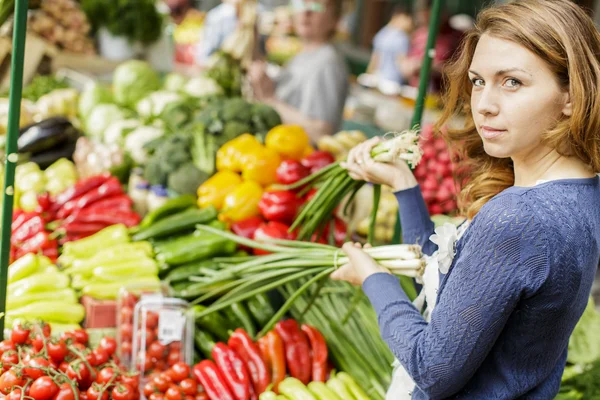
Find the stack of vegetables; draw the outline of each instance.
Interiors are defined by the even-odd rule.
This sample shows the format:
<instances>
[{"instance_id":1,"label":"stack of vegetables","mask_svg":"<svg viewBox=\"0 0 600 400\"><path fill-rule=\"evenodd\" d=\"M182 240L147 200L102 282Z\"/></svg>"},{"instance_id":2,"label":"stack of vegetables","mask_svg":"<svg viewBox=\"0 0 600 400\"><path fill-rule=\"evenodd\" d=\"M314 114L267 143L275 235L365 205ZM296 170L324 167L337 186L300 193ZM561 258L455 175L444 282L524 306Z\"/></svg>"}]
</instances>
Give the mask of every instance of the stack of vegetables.
<instances>
[{"instance_id":1,"label":"stack of vegetables","mask_svg":"<svg viewBox=\"0 0 600 400\"><path fill-rule=\"evenodd\" d=\"M454 167L447 144L443 138L434 136L432 125L425 125L422 131L420 140L423 153L423 157L422 161L415 169L414 174L421 187L424 199L431 215L444 214L449 214L457 211L457 201L456 197L457 193L453 175Z\"/></svg>"},{"instance_id":2,"label":"stack of vegetables","mask_svg":"<svg viewBox=\"0 0 600 400\"><path fill-rule=\"evenodd\" d=\"M65 243L61 255L58 260L65 273L71 277L71 286L80 291L82 295L98 299L116 299L120 288L132 283L159 285L157 262L154 260L152 246L147 242L140 242L132 243L126 226L122 224L110 226L87 238Z\"/></svg>"},{"instance_id":3,"label":"stack of vegetables","mask_svg":"<svg viewBox=\"0 0 600 400\"><path fill-rule=\"evenodd\" d=\"M7 300L7 308L6 317L8 324L17 320L26 321L43 320L59 327L65 324L78 324L84 319L84 308L78 303L76 293L69 287L69 277L58 269L49 258L41 255L27 254L19 259L9 266L8 275Z\"/></svg>"}]
</instances>

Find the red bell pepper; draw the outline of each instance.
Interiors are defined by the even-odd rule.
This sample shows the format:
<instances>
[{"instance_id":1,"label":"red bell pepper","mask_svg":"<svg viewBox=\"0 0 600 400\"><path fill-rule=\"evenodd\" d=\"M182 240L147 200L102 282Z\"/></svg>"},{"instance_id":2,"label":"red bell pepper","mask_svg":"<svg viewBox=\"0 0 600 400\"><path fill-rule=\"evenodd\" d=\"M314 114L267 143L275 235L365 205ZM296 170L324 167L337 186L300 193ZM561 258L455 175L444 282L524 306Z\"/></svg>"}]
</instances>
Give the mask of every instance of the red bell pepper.
<instances>
[{"instance_id":1,"label":"red bell pepper","mask_svg":"<svg viewBox=\"0 0 600 400\"><path fill-rule=\"evenodd\" d=\"M85 208L95 202L103 199L111 197L114 195L122 194L123 192L121 185L118 179L114 177L112 177L99 186L90 190L81 196L68 201L57 213L58 218L63 219L67 217L72 213Z\"/></svg>"},{"instance_id":2,"label":"red bell pepper","mask_svg":"<svg viewBox=\"0 0 600 400\"><path fill-rule=\"evenodd\" d=\"M225 381L229 387L235 399L240 400L250 400L251 396L250 386L251 388L249 373L243 361L237 353L223 343L218 343L213 347L212 354L215 363L223 374Z\"/></svg>"},{"instance_id":3,"label":"red bell pepper","mask_svg":"<svg viewBox=\"0 0 600 400\"><path fill-rule=\"evenodd\" d=\"M254 233L253 239L258 241L268 239L279 239L294 240L296 235L288 233L289 226L279 222L275 221L269 221L269 222L261 224ZM263 255L270 254L270 252L258 249L254 249L254 255Z\"/></svg>"},{"instance_id":4,"label":"red bell pepper","mask_svg":"<svg viewBox=\"0 0 600 400\"><path fill-rule=\"evenodd\" d=\"M93 223L109 225L123 224L130 227L138 225L142 218L132 210L125 211L121 210L105 209L92 208L90 209L86 208L76 212L78 213L69 217L65 220L68 223L74 222L83 223Z\"/></svg>"},{"instance_id":5,"label":"red bell pepper","mask_svg":"<svg viewBox=\"0 0 600 400\"><path fill-rule=\"evenodd\" d=\"M310 170L310 173L313 174L321 169L326 166L336 161L333 155L325 151L316 151L305 157L300 161L303 166Z\"/></svg>"},{"instance_id":6,"label":"red bell pepper","mask_svg":"<svg viewBox=\"0 0 600 400\"><path fill-rule=\"evenodd\" d=\"M269 221L277 221L285 223L292 223L300 206L300 201L294 192L290 191L265 191L259 203L259 209L264 218Z\"/></svg>"},{"instance_id":7,"label":"red bell pepper","mask_svg":"<svg viewBox=\"0 0 600 400\"><path fill-rule=\"evenodd\" d=\"M287 320L278 322L275 327L276 332L280 335L284 343L285 351L285 356L288 368L292 377L296 378L306 385L310 382L312 375L312 369L309 343L305 333L300 329L297 322L291 318Z\"/></svg>"},{"instance_id":8,"label":"red bell pepper","mask_svg":"<svg viewBox=\"0 0 600 400\"><path fill-rule=\"evenodd\" d=\"M45 222L40 215L36 215L31 218L25 222L19 227L13 231L11 238L11 243L15 244L23 242L37 234L45 231Z\"/></svg>"},{"instance_id":9,"label":"red bell pepper","mask_svg":"<svg viewBox=\"0 0 600 400\"><path fill-rule=\"evenodd\" d=\"M299 161L293 160L283 160L279 166L276 171L276 176L277 182L287 185L292 184L310 175L310 169L302 165Z\"/></svg>"},{"instance_id":10,"label":"red bell pepper","mask_svg":"<svg viewBox=\"0 0 600 400\"><path fill-rule=\"evenodd\" d=\"M327 346L324 338L320 332L315 328L304 323L301 327L301 329L307 336L309 340L311 349L312 369L312 381L325 382L327 374L328 352Z\"/></svg>"},{"instance_id":11,"label":"red bell pepper","mask_svg":"<svg viewBox=\"0 0 600 400\"><path fill-rule=\"evenodd\" d=\"M257 344L255 344L247 333L242 329L238 329L229 337L228 346L240 356L248 369L255 393L264 393L271 382L270 379L270 375L265 361L262 357L261 352Z\"/></svg>"},{"instance_id":12,"label":"red bell pepper","mask_svg":"<svg viewBox=\"0 0 600 400\"><path fill-rule=\"evenodd\" d=\"M285 350L283 341L280 335L274 330L272 330L263 337L259 339L258 344L264 359L266 361L267 367L270 372L271 382L273 385L273 390L278 394L278 384L286 378L286 369Z\"/></svg>"},{"instance_id":13,"label":"red bell pepper","mask_svg":"<svg viewBox=\"0 0 600 400\"><path fill-rule=\"evenodd\" d=\"M255 232L258 228L264 222L262 218L258 216L254 216L234 223L230 227L231 231L238 236L250 239L253 239ZM250 251L252 250L244 246L239 247L245 250Z\"/></svg>"},{"instance_id":14,"label":"red bell pepper","mask_svg":"<svg viewBox=\"0 0 600 400\"><path fill-rule=\"evenodd\" d=\"M108 172L104 174L90 177L79 181L73 186L68 189L57 196L52 207L53 211L57 211L68 202L81 196L93 189L97 188L109 180L111 176Z\"/></svg>"},{"instance_id":15,"label":"red bell pepper","mask_svg":"<svg viewBox=\"0 0 600 400\"><path fill-rule=\"evenodd\" d=\"M204 390L210 399L211 400L236 400L228 386L223 375L215 363L209 360L205 360L197 364L192 369L193 375L201 384Z\"/></svg>"}]
</instances>

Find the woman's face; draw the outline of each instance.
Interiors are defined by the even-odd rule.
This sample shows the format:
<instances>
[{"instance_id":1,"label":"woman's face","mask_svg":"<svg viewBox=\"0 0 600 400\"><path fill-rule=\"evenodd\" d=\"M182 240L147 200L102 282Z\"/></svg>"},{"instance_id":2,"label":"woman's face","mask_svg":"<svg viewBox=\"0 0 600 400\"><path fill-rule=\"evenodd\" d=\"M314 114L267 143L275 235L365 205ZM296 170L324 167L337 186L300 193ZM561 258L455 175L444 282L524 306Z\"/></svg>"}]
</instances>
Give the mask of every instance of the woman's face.
<instances>
[{"instance_id":1,"label":"woman's face","mask_svg":"<svg viewBox=\"0 0 600 400\"><path fill-rule=\"evenodd\" d=\"M331 0L298 0L293 2L296 5L294 9L294 25L296 33L301 39L309 41L324 41L328 39L330 34L336 29L337 21Z\"/></svg>"},{"instance_id":2,"label":"woman's face","mask_svg":"<svg viewBox=\"0 0 600 400\"><path fill-rule=\"evenodd\" d=\"M562 90L557 81L555 76L543 60L525 48L513 42L495 38L484 34L479 41L470 67L469 76L472 82L472 96L471 101L472 113L477 131L482 139L487 155L498 158L521 158L534 155L544 147L541 142L543 134L554 127L558 120L571 114L571 107L568 93Z\"/></svg>"}]
</instances>

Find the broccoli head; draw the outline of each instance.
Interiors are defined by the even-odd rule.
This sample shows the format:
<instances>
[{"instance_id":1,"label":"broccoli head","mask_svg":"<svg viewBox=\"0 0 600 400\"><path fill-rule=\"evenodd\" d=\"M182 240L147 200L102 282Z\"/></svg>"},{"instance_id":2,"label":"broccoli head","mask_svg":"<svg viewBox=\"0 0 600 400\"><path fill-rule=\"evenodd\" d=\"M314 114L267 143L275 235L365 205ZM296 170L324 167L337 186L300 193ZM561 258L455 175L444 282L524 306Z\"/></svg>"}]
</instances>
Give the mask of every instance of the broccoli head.
<instances>
[{"instance_id":1,"label":"broccoli head","mask_svg":"<svg viewBox=\"0 0 600 400\"><path fill-rule=\"evenodd\" d=\"M252 106L242 98L235 98L229 100L224 106L222 114L222 117L225 122L234 121L244 122L247 123L251 120L253 112Z\"/></svg>"},{"instance_id":2,"label":"broccoli head","mask_svg":"<svg viewBox=\"0 0 600 400\"><path fill-rule=\"evenodd\" d=\"M245 133L252 133L252 129L251 126L245 123L235 121L231 121L226 123L224 127L222 135L224 139L229 140L233 139Z\"/></svg>"},{"instance_id":3,"label":"broccoli head","mask_svg":"<svg viewBox=\"0 0 600 400\"><path fill-rule=\"evenodd\" d=\"M280 125L282 122L280 117L276 110L269 106L264 104L253 104L253 117L252 119L255 125L263 125L259 127L256 127L258 131L269 130L274 127Z\"/></svg>"},{"instance_id":4,"label":"broccoli head","mask_svg":"<svg viewBox=\"0 0 600 400\"><path fill-rule=\"evenodd\" d=\"M176 171L169 174L167 185L169 189L180 195L187 194L195 194L199 186L210 177L209 175L196 168L192 162L188 162L179 167Z\"/></svg>"}]
</instances>

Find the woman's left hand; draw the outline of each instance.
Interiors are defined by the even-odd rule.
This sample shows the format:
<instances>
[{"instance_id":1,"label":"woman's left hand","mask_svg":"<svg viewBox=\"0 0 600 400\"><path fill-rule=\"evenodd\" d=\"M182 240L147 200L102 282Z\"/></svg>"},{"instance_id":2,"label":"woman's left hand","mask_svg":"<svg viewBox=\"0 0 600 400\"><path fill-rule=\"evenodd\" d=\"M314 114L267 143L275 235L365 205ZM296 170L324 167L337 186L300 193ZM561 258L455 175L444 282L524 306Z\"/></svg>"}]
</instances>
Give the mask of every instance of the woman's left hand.
<instances>
[{"instance_id":1,"label":"woman's left hand","mask_svg":"<svg viewBox=\"0 0 600 400\"><path fill-rule=\"evenodd\" d=\"M332 273L331 278L335 280L341 280L346 281L354 285L362 285L367 278L372 275L378 273L390 273L389 271L380 265L370 256L362 250L362 246L358 243L354 244L350 242L344 244L342 249L350 261Z\"/></svg>"}]
</instances>

